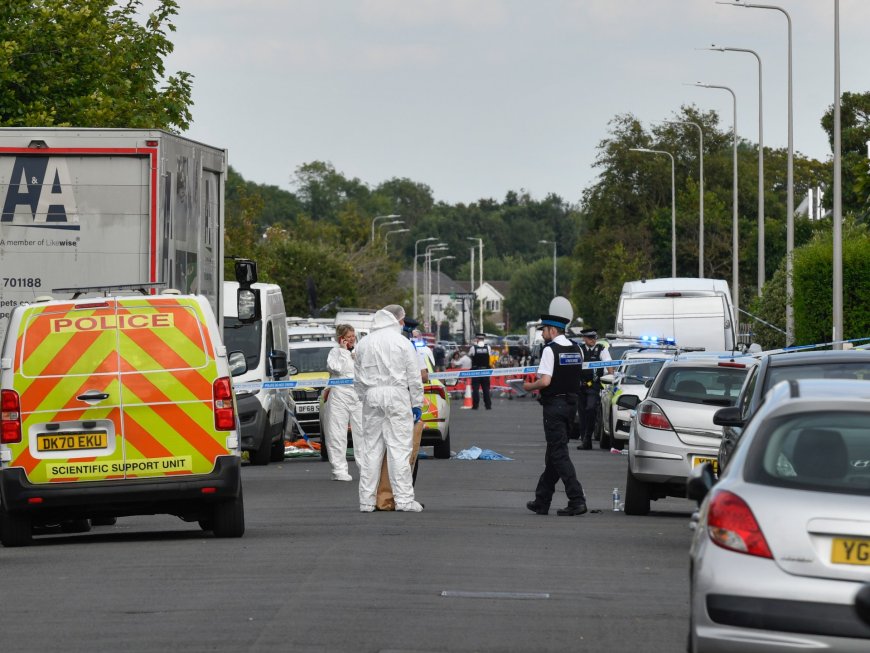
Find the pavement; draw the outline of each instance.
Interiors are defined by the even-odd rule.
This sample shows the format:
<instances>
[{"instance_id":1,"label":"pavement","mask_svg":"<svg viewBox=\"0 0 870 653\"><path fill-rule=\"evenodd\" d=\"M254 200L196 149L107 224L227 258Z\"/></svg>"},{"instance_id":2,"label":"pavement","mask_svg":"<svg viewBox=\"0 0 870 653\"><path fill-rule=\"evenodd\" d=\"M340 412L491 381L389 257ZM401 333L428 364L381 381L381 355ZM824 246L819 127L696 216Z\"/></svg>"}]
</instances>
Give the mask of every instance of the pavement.
<instances>
[{"instance_id":1,"label":"pavement","mask_svg":"<svg viewBox=\"0 0 870 653\"><path fill-rule=\"evenodd\" d=\"M549 516L537 516L526 509L543 466L544 442L540 406L532 400L499 398L491 411L453 409L451 432L454 451L475 445L507 455L514 461L421 460L416 497L427 506L423 513L358 513L357 484L330 481L330 466L312 458L243 469L247 530L240 540L220 540L170 516L121 518L116 526L94 528L89 534L41 537L33 547L0 550L0 603L3 609L2 651L164 651L175 647L190 651L651 651L684 651L687 627L689 519L694 504L674 498L655 502L650 516L631 517L612 511L611 492L615 486L624 494L627 457L599 450L570 451L593 513L574 518L554 515L566 500L560 484Z\"/></svg>"}]
</instances>

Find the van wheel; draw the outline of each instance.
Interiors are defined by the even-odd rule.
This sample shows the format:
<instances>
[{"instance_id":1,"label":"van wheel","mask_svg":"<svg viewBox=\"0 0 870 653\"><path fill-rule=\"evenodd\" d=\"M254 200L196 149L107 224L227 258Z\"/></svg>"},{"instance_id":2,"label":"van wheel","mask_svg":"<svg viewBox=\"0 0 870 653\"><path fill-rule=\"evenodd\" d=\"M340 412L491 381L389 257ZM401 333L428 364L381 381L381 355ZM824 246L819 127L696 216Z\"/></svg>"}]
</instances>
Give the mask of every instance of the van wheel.
<instances>
[{"instance_id":1,"label":"van wheel","mask_svg":"<svg viewBox=\"0 0 870 653\"><path fill-rule=\"evenodd\" d=\"M212 531L212 520L207 518L198 520L198 524L202 531Z\"/></svg>"},{"instance_id":2,"label":"van wheel","mask_svg":"<svg viewBox=\"0 0 870 653\"><path fill-rule=\"evenodd\" d=\"M624 510L626 515L647 515L650 510L650 489L649 485L635 478L629 468L627 471L626 490Z\"/></svg>"},{"instance_id":3,"label":"van wheel","mask_svg":"<svg viewBox=\"0 0 870 653\"><path fill-rule=\"evenodd\" d=\"M437 459L449 459L451 454L450 445L450 434L449 429L442 441L434 445L434 457Z\"/></svg>"},{"instance_id":4,"label":"van wheel","mask_svg":"<svg viewBox=\"0 0 870 653\"><path fill-rule=\"evenodd\" d=\"M5 508L0 507L0 542L6 547L17 547L30 545L32 541L32 525L31 520L28 515L8 512Z\"/></svg>"},{"instance_id":5,"label":"van wheel","mask_svg":"<svg viewBox=\"0 0 870 653\"><path fill-rule=\"evenodd\" d=\"M256 450L250 452L249 459L251 465L262 466L268 464L271 456L271 444L270 431L267 424L262 433L262 438L258 447Z\"/></svg>"},{"instance_id":6,"label":"van wheel","mask_svg":"<svg viewBox=\"0 0 870 653\"><path fill-rule=\"evenodd\" d=\"M76 519L64 521L60 524L62 532L67 533L85 533L91 531L91 523L89 519Z\"/></svg>"},{"instance_id":7,"label":"van wheel","mask_svg":"<svg viewBox=\"0 0 870 653\"><path fill-rule=\"evenodd\" d=\"M117 517L97 517L91 519L91 526L110 526L115 525L117 521Z\"/></svg>"},{"instance_id":8,"label":"van wheel","mask_svg":"<svg viewBox=\"0 0 870 653\"><path fill-rule=\"evenodd\" d=\"M245 530L243 496L240 488L238 497L229 501L225 501L215 504L213 508L211 524L211 529L215 537L222 538L234 538L241 537Z\"/></svg>"},{"instance_id":9,"label":"van wheel","mask_svg":"<svg viewBox=\"0 0 870 653\"><path fill-rule=\"evenodd\" d=\"M276 442L273 442L271 446L270 458L270 462L281 462L285 459L284 446L284 441L283 436Z\"/></svg>"},{"instance_id":10,"label":"van wheel","mask_svg":"<svg viewBox=\"0 0 870 653\"><path fill-rule=\"evenodd\" d=\"M598 437L600 449L609 449L611 445L611 436L606 433L604 429L602 415L598 413L595 429Z\"/></svg>"}]
</instances>

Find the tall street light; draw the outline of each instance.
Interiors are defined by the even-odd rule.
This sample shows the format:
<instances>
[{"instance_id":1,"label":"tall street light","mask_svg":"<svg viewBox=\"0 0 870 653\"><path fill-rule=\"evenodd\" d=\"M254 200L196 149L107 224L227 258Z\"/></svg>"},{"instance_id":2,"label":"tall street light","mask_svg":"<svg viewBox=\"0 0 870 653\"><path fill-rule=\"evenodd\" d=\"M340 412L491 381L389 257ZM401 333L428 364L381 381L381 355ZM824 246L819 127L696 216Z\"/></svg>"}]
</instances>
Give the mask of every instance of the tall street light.
<instances>
[{"instance_id":1,"label":"tall street light","mask_svg":"<svg viewBox=\"0 0 870 653\"><path fill-rule=\"evenodd\" d=\"M762 73L762 61L759 54L752 49L731 47L718 47L714 45L707 50L723 52L740 52L752 54L756 58L758 66L758 162L758 233L757 256L758 260L757 283L757 293L760 298L762 294L762 288L765 282L765 219L764 206L763 127Z\"/></svg>"},{"instance_id":2,"label":"tall street light","mask_svg":"<svg viewBox=\"0 0 870 653\"><path fill-rule=\"evenodd\" d=\"M832 307L833 315L833 341L844 339L843 322L843 272L842 249L842 206L841 111L840 68L840 39L839 0L835 0L834 5L834 88L833 123L834 138L833 151L833 227L833 303ZM834 349L842 349L842 344L834 345Z\"/></svg>"},{"instance_id":3,"label":"tall street light","mask_svg":"<svg viewBox=\"0 0 870 653\"><path fill-rule=\"evenodd\" d=\"M676 222L675 199L675 160L671 153L661 150L656 150L645 148L630 148L630 151L648 153L660 155L666 155L671 158L672 213L672 278L676 278Z\"/></svg>"},{"instance_id":4,"label":"tall street light","mask_svg":"<svg viewBox=\"0 0 870 653\"><path fill-rule=\"evenodd\" d=\"M475 293L474 273L475 263L475 256L476 246L470 247L470 282L471 304L469 311L469 334L473 336L470 332L471 330L471 323L473 320L473 308Z\"/></svg>"},{"instance_id":5,"label":"tall street light","mask_svg":"<svg viewBox=\"0 0 870 653\"><path fill-rule=\"evenodd\" d=\"M543 240L539 240L540 244L553 244L553 297L557 297L557 243L554 241Z\"/></svg>"},{"instance_id":6,"label":"tall street light","mask_svg":"<svg viewBox=\"0 0 870 653\"><path fill-rule=\"evenodd\" d=\"M437 290L437 294L440 299L441 293L441 286L440 267L441 261L451 259L455 259L455 256L450 255L446 256L440 257L433 261L436 265ZM436 319L440 327L441 316L444 310L439 310L438 315Z\"/></svg>"},{"instance_id":7,"label":"tall street light","mask_svg":"<svg viewBox=\"0 0 870 653\"><path fill-rule=\"evenodd\" d=\"M764 9L779 11L786 17L788 36L788 117L787 196L786 291L786 345L792 344L794 339L794 315L793 260L794 238L794 182L793 165L794 153L793 130L793 69L792 23L790 15L784 8L778 6L762 4L750 4L739 2L724 2L720 1L716 4L724 4L738 7Z\"/></svg>"},{"instance_id":8,"label":"tall street light","mask_svg":"<svg viewBox=\"0 0 870 653\"><path fill-rule=\"evenodd\" d=\"M418 309L418 290L417 267L417 261L418 255L417 250L419 243L437 240L436 236L415 240L413 266L413 304L412 313L416 316Z\"/></svg>"},{"instance_id":9,"label":"tall street light","mask_svg":"<svg viewBox=\"0 0 870 653\"><path fill-rule=\"evenodd\" d=\"M371 236L371 240L373 243L375 236L375 226L377 221L385 219L396 219L402 217L397 214L390 214L386 215L377 216L372 219Z\"/></svg>"},{"instance_id":10,"label":"tall street light","mask_svg":"<svg viewBox=\"0 0 870 653\"><path fill-rule=\"evenodd\" d=\"M482 286L483 280L483 239L476 237L467 237L468 240L478 241L479 247L479 285ZM479 302L480 328L480 332L484 331L483 323L484 313L483 301ZM474 292L473 287L471 292Z\"/></svg>"},{"instance_id":11,"label":"tall street light","mask_svg":"<svg viewBox=\"0 0 870 653\"><path fill-rule=\"evenodd\" d=\"M734 309L733 322L736 327L739 321L739 272L738 268L739 256L738 249L739 245L738 240L738 169L737 148L738 144L737 127L737 102L736 95L730 87L708 84L697 82L694 86L705 88L724 90L731 94L733 102L733 184L732 211L732 302Z\"/></svg>"},{"instance_id":12,"label":"tall street light","mask_svg":"<svg viewBox=\"0 0 870 653\"><path fill-rule=\"evenodd\" d=\"M389 231L384 234L384 239L385 253L387 253L388 237L389 235L393 234L409 232L411 230L407 228L401 228L403 229L393 230Z\"/></svg>"},{"instance_id":13,"label":"tall street light","mask_svg":"<svg viewBox=\"0 0 870 653\"><path fill-rule=\"evenodd\" d=\"M676 124L691 125L698 129L699 137L699 278L704 278L704 175L703 156L704 152L703 137L703 131L700 124L692 121L677 121L665 120L664 123L671 124Z\"/></svg>"},{"instance_id":14,"label":"tall street light","mask_svg":"<svg viewBox=\"0 0 870 653\"><path fill-rule=\"evenodd\" d=\"M424 287L424 296L423 319L426 324L426 331L429 331L429 319L431 311L431 255L433 251L445 251L449 248L446 242L440 242L432 244L426 246L425 250L425 254Z\"/></svg>"}]
</instances>

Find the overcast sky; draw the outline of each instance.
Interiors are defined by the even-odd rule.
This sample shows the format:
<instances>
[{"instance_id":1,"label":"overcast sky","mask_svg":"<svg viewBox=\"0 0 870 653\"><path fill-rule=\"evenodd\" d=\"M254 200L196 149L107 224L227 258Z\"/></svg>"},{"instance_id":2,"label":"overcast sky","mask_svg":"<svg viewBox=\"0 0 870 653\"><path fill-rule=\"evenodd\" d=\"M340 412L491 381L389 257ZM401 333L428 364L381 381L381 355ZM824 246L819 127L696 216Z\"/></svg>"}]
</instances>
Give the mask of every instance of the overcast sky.
<instances>
[{"instance_id":1,"label":"overcast sky","mask_svg":"<svg viewBox=\"0 0 870 653\"><path fill-rule=\"evenodd\" d=\"M764 145L786 147L787 29L781 12L716 5L712 0L182 0L167 71L186 70L194 75L194 120L188 136L229 150L229 163L247 179L292 190L291 178L298 165L315 160L330 161L338 171L373 186L397 176L430 185L437 200L469 203L481 198L502 199L507 191L524 189L538 199L553 191L572 204L595 178L594 154L612 116L629 111L647 123L667 118L685 102L721 112L723 128L731 126L731 101L728 92L683 86L696 80L733 87L738 97L738 132L757 142L757 64L750 54L695 51L711 44L756 49L764 61ZM818 120L833 100L833 0L780 0L793 18L794 56L795 149L824 160L831 152ZM870 1L841 0L841 82L843 91L870 92Z\"/></svg>"}]
</instances>

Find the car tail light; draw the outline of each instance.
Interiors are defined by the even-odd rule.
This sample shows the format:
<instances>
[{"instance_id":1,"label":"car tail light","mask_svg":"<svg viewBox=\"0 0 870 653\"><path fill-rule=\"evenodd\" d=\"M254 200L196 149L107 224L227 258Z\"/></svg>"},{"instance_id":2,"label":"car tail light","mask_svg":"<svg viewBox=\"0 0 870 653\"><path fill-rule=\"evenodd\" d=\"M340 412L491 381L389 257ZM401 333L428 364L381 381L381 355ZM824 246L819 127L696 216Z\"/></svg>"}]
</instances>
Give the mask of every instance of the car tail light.
<instances>
[{"instance_id":1,"label":"car tail light","mask_svg":"<svg viewBox=\"0 0 870 653\"><path fill-rule=\"evenodd\" d=\"M742 369L746 368L746 364L732 361L728 362L719 362L718 365L719 367L738 368Z\"/></svg>"},{"instance_id":2,"label":"car tail light","mask_svg":"<svg viewBox=\"0 0 870 653\"><path fill-rule=\"evenodd\" d=\"M233 393L231 383L229 377L223 377L215 380L213 384L214 416L216 430L226 431L235 429L235 414L233 400Z\"/></svg>"},{"instance_id":3,"label":"car tail light","mask_svg":"<svg viewBox=\"0 0 870 653\"><path fill-rule=\"evenodd\" d=\"M638 416L639 423L644 427L663 430L673 430L671 423L660 407L654 403L649 402L642 405L639 411Z\"/></svg>"},{"instance_id":4,"label":"car tail light","mask_svg":"<svg viewBox=\"0 0 870 653\"><path fill-rule=\"evenodd\" d=\"M765 538L750 508L739 496L727 491L720 491L712 498L708 507L708 533L711 540L720 547L740 553L772 559L773 557Z\"/></svg>"},{"instance_id":5,"label":"car tail light","mask_svg":"<svg viewBox=\"0 0 870 653\"><path fill-rule=\"evenodd\" d=\"M439 395L441 398L446 400L446 389L441 385L437 385L434 384L430 385L424 385L424 393L433 393Z\"/></svg>"},{"instance_id":6,"label":"car tail light","mask_svg":"<svg viewBox=\"0 0 870 653\"><path fill-rule=\"evenodd\" d=\"M22 438L20 412L20 403L18 393L13 390L5 389L0 392L0 443L9 444L21 442Z\"/></svg>"}]
</instances>

